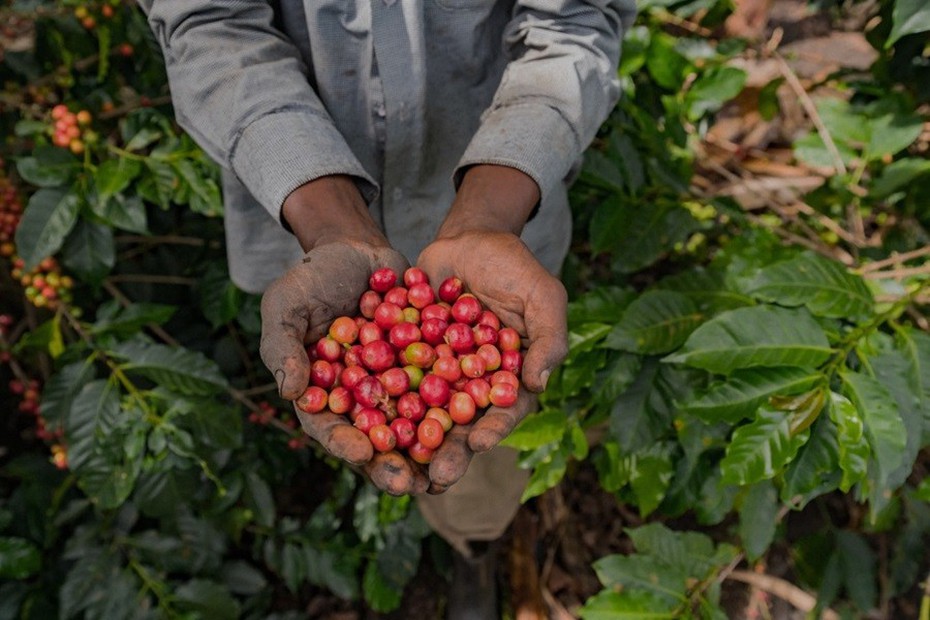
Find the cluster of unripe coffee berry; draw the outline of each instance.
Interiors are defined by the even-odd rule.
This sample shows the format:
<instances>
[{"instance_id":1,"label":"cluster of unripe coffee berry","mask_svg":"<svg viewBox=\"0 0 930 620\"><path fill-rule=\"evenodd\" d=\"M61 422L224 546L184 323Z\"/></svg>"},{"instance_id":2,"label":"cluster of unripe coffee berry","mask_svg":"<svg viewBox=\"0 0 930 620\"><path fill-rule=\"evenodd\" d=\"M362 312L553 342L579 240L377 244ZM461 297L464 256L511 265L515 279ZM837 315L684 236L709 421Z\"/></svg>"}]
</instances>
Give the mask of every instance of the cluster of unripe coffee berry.
<instances>
[{"instance_id":1,"label":"cluster of unripe coffee berry","mask_svg":"<svg viewBox=\"0 0 930 620\"><path fill-rule=\"evenodd\" d=\"M463 282L455 277L447 278L434 293L424 271L413 267L404 272L402 283L390 268L374 271L359 302L360 317L340 316L333 321L326 336L318 340L308 352L311 358L310 385L295 404L300 410L311 414L325 411L348 415L354 425L367 435L376 451L403 450L416 462L427 464L453 424L468 424L488 406L510 407L516 403L522 364L521 339L515 329L501 326L500 319L473 295L465 292Z\"/></svg>"},{"instance_id":2,"label":"cluster of unripe coffee berry","mask_svg":"<svg viewBox=\"0 0 930 620\"><path fill-rule=\"evenodd\" d=\"M67 148L73 153L78 155L83 154L87 142L95 139L96 135L89 127L92 120L92 116L89 111L83 109L75 113L70 111L66 105L58 104L52 108L50 115L53 122L50 129L53 145L63 148Z\"/></svg>"},{"instance_id":3,"label":"cluster of unripe coffee berry","mask_svg":"<svg viewBox=\"0 0 930 620\"><path fill-rule=\"evenodd\" d=\"M16 230L19 224L23 210L21 201L16 187L13 183L4 173L2 160L0 160L0 255L8 259L15 252L14 239Z\"/></svg>"},{"instance_id":4,"label":"cluster of unripe coffee berry","mask_svg":"<svg viewBox=\"0 0 930 620\"><path fill-rule=\"evenodd\" d=\"M58 262L52 257L48 257L40 262L35 268L28 272L25 271L25 265L22 258L14 257L13 262L12 276L24 287L27 299L35 306L41 308L57 309L61 303L70 304L72 297L71 289L75 286L72 278L66 275L62 275Z\"/></svg>"},{"instance_id":5,"label":"cluster of unripe coffee berry","mask_svg":"<svg viewBox=\"0 0 930 620\"><path fill-rule=\"evenodd\" d=\"M98 25L98 19L108 20L113 18L116 12L114 7L119 4L119 0L110 0L97 4L98 3L84 3L74 9L74 16L86 30L92 30Z\"/></svg>"}]
</instances>

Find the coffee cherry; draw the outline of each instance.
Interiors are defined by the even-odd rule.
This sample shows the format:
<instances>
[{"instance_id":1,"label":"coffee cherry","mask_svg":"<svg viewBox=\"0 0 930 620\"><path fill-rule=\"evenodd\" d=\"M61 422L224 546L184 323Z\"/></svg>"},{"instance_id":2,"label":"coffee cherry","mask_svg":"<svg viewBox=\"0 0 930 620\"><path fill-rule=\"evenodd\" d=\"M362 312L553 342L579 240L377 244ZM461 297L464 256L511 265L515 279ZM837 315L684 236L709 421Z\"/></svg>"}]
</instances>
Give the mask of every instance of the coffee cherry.
<instances>
[{"instance_id":1,"label":"coffee cherry","mask_svg":"<svg viewBox=\"0 0 930 620\"><path fill-rule=\"evenodd\" d=\"M364 317L370 320L374 318L376 308L382 303L383 299L378 293L372 290L367 290L360 299L359 304L359 309L363 317Z\"/></svg>"},{"instance_id":2,"label":"coffee cherry","mask_svg":"<svg viewBox=\"0 0 930 620\"><path fill-rule=\"evenodd\" d=\"M376 377L371 376L367 376L358 381L353 390L353 396L357 402L366 407L376 407L384 401L387 396L386 391L381 383Z\"/></svg>"},{"instance_id":3,"label":"coffee cherry","mask_svg":"<svg viewBox=\"0 0 930 620\"><path fill-rule=\"evenodd\" d=\"M397 280L397 276L395 272L389 268L382 268L375 271L371 276L369 280L369 287L376 292L381 293L385 293L395 286Z\"/></svg>"},{"instance_id":4,"label":"coffee cherry","mask_svg":"<svg viewBox=\"0 0 930 620\"><path fill-rule=\"evenodd\" d=\"M337 342L343 344L351 344L355 342L358 336L359 328L353 318L343 316L337 318L331 325L328 333L331 338Z\"/></svg>"},{"instance_id":5,"label":"coffee cherry","mask_svg":"<svg viewBox=\"0 0 930 620\"><path fill-rule=\"evenodd\" d=\"M499 383L492 386L489 393L489 400L494 406L503 407L511 407L516 403L518 394L518 389L508 383Z\"/></svg>"},{"instance_id":6,"label":"coffee cherry","mask_svg":"<svg viewBox=\"0 0 930 620\"><path fill-rule=\"evenodd\" d=\"M446 341L456 353L470 353L474 347L474 337L472 329L468 325L461 323L452 323L446 330L444 337Z\"/></svg>"},{"instance_id":7,"label":"coffee cherry","mask_svg":"<svg viewBox=\"0 0 930 620\"><path fill-rule=\"evenodd\" d=\"M474 325L477 321L482 311L481 305L479 301L475 296L468 294L462 294L452 305L451 312L452 316L457 322L469 325Z\"/></svg>"},{"instance_id":8,"label":"coffee cherry","mask_svg":"<svg viewBox=\"0 0 930 620\"><path fill-rule=\"evenodd\" d=\"M354 400L351 392L345 387L340 386L332 389L329 394L328 401L328 407L331 412L337 414L343 414L349 412L354 405Z\"/></svg>"},{"instance_id":9,"label":"coffee cherry","mask_svg":"<svg viewBox=\"0 0 930 620\"><path fill-rule=\"evenodd\" d=\"M501 351L519 351L521 347L521 339L518 332L512 328L503 328L498 331L498 346Z\"/></svg>"},{"instance_id":10,"label":"coffee cherry","mask_svg":"<svg viewBox=\"0 0 930 620\"><path fill-rule=\"evenodd\" d=\"M457 392L451 396L448 408L448 413L454 423L458 424L469 424L474 418L476 414L476 403L467 392ZM493 394L493 387L490 392Z\"/></svg>"},{"instance_id":11,"label":"coffee cherry","mask_svg":"<svg viewBox=\"0 0 930 620\"><path fill-rule=\"evenodd\" d=\"M406 450L411 459L420 464L426 465L431 462L434 450L425 446L421 442L417 441Z\"/></svg>"},{"instance_id":12,"label":"coffee cherry","mask_svg":"<svg viewBox=\"0 0 930 620\"><path fill-rule=\"evenodd\" d=\"M423 419L427 409L426 405L418 392L408 392L405 394L401 395L397 402L396 409L399 416L409 419L413 422L417 422Z\"/></svg>"},{"instance_id":13,"label":"coffee cherry","mask_svg":"<svg viewBox=\"0 0 930 620\"><path fill-rule=\"evenodd\" d=\"M386 301L378 305L375 311L374 318L375 323L384 330L389 330L395 325L404 322L405 318L401 307Z\"/></svg>"},{"instance_id":14,"label":"coffee cherry","mask_svg":"<svg viewBox=\"0 0 930 620\"><path fill-rule=\"evenodd\" d=\"M333 387L336 381L337 375L336 370L333 363L321 359L313 362L310 373L310 380L313 385L327 390Z\"/></svg>"},{"instance_id":15,"label":"coffee cherry","mask_svg":"<svg viewBox=\"0 0 930 620\"><path fill-rule=\"evenodd\" d=\"M353 425L367 435L374 426L387 424L385 415L381 410L371 407L364 407L356 414Z\"/></svg>"},{"instance_id":16,"label":"coffee cherry","mask_svg":"<svg viewBox=\"0 0 930 620\"><path fill-rule=\"evenodd\" d=\"M367 344L362 348L361 357L362 364L371 371L376 372L380 372L388 369L394 364L395 358L395 354L389 343L382 340L377 340Z\"/></svg>"},{"instance_id":17,"label":"coffee cherry","mask_svg":"<svg viewBox=\"0 0 930 620\"><path fill-rule=\"evenodd\" d=\"M426 411L425 418L433 419L439 422L444 432L448 432L452 428L454 423L452 418L446 409L439 407L432 407Z\"/></svg>"},{"instance_id":18,"label":"coffee cherry","mask_svg":"<svg viewBox=\"0 0 930 620\"><path fill-rule=\"evenodd\" d=\"M428 284L428 278L425 272L420 269L415 267L411 267L406 270L403 277L404 284L409 288L418 284Z\"/></svg>"},{"instance_id":19,"label":"coffee cherry","mask_svg":"<svg viewBox=\"0 0 930 620\"><path fill-rule=\"evenodd\" d=\"M427 405L435 407L442 407L447 403L450 396L450 388L448 383L436 375L432 374L427 374L421 382L418 391L423 400Z\"/></svg>"},{"instance_id":20,"label":"coffee cherry","mask_svg":"<svg viewBox=\"0 0 930 620\"><path fill-rule=\"evenodd\" d=\"M453 276L443 281L438 290L438 295L441 300L450 304L454 303L462 293L464 289L464 283L458 278Z\"/></svg>"},{"instance_id":21,"label":"coffee cherry","mask_svg":"<svg viewBox=\"0 0 930 620\"><path fill-rule=\"evenodd\" d=\"M415 284L408 289L407 297L410 305L418 309L423 309L433 303L434 299L434 294L432 288L426 282Z\"/></svg>"},{"instance_id":22,"label":"coffee cherry","mask_svg":"<svg viewBox=\"0 0 930 620\"><path fill-rule=\"evenodd\" d=\"M434 449L438 448L442 443L445 433L439 421L432 418L424 418L420 423L417 429L417 439L420 444L427 448Z\"/></svg>"},{"instance_id":23,"label":"coffee cherry","mask_svg":"<svg viewBox=\"0 0 930 620\"><path fill-rule=\"evenodd\" d=\"M384 302L391 303L401 308L405 308L408 304L408 293L406 288L402 287L394 287L384 294Z\"/></svg>"},{"instance_id":24,"label":"coffee cherry","mask_svg":"<svg viewBox=\"0 0 930 620\"><path fill-rule=\"evenodd\" d=\"M368 432L368 436L374 448L379 452L387 452L394 449L396 445L396 436L389 426L385 424L379 424L372 427Z\"/></svg>"},{"instance_id":25,"label":"coffee cherry","mask_svg":"<svg viewBox=\"0 0 930 620\"><path fill-rule=\"evenodd\" d=\"M326 390L317 386L310 386L305 391L295 402L297 408L306 413L317 413L326 408L328 397Z\"/></svg>"},{"instance_id":26,"label":"coffee cherry","mask_svg":"<svg viewBox=\"0 0 930 620\"><path fill-rule=\"evenodd\" d=\"M412 446L417 440L417 431L414 422L407 418L403 417L399 417L390 422L389 426L396 439L396 448L401 449L406 449Z\"/></svg>"},{"instance_id":27,"label":"coffee cherry","mask_svg":"<svg viewBox=\"0 0 930 620\"><path fill-rule=\"evenodd\" d=\"M410 378L403 368L393 367L384 371L379 377L379 379L384 387L388 395L392 397L398 397L408 392L410 388Z\"/></svg>"}]
</instances>

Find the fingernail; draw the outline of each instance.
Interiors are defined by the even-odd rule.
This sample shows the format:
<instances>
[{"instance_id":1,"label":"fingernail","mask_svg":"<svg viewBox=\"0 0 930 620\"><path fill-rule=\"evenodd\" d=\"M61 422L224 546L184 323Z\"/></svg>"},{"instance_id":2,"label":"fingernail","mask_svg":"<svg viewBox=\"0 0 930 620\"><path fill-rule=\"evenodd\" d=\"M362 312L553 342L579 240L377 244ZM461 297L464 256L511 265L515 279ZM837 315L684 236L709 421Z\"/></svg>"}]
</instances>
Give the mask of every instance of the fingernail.
<instances>
[{"instance_id":1,"label":"fingernail","mask_svg":"<svg viewBox=\"0 0 930 620\"><path fill-rule=\"evenodd\" d=\"M274 374L278 386L279 396L280 396L284 380L285 380L286 376L285 372L281 369L277 369Z\"/></svg>"},{"instance_id":2,"label":"fingernail","mask_svg":"<svg viewBox=\"0 0 930 620\"><path fill-rule=\"evenodd\" d=\"M540 373L540 378L543 392L546 389L551 372L548 368Z\"/></svg>"}]
</instances>

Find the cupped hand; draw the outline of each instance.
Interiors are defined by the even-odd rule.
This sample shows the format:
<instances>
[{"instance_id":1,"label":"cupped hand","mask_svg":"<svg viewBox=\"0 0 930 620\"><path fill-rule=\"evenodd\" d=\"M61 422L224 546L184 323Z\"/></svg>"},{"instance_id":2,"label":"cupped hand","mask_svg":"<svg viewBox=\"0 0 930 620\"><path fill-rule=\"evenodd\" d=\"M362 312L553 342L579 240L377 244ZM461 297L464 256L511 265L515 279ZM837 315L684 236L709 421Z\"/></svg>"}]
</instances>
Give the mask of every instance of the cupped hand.
<instances>
[{"instance_id":1,"label":"cupped hand","mask_svg":"<svg viewBox=\"0 0 930 620\"><path fill-rule=\"evenodd\" d=\"M389 267L401 275L408 265L406 259L390 247L355 241L339 241L316 246L306 254L302 262L289 270L265 291L261 303L262 329L260 352L263 361L275 377L281 397L296 401L309 385L310 365L305 346L323 336L334 319L342 315L357 315L359 297L367 289L370 274L380 267ZM336 457L360 467L376 486L395 495L425 492L428 481L420 466L395 452L375 455L371 444L366 435L354 427L346 417L325 411L308 415L295 407L303 430Z\"/></svg>"},{"instance_id":2,"label":"cupped hand","mask_svg":"<svg viewBox=\"0 0 930 620\"><path fill-rule=\"evenodd\" d=\"M467 290L476 295L483 304L497 315L501 323L518 331L526 348L521 378L524 388L516 405L508 409L491 409L467 429L456 429L450 444L457 443L475 452L487 451L503 439L532 408L535 401L527 391L537 393L544 390L550 374L567 354L567 295L563 285L541 265L517 235L507 232L475 230L437 239L422 252L417 263L437 285L446 278L455 275L463 281ZM454 478L458 470L452 463L462 461L461 456L454 459L437 454L430 468L430 477L443 483ZM465 458L461 474L469 463Z\"/></svg>"}]
</instances>

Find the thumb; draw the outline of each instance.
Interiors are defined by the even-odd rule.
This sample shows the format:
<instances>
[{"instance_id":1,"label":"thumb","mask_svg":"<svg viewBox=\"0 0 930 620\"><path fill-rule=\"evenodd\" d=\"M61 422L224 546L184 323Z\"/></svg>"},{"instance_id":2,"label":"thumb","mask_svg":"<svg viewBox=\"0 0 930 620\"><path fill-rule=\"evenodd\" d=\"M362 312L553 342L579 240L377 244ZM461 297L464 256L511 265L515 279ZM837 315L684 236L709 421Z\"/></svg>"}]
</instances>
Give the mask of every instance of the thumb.
<instances>
[{"instance_id":1,"label":"thumb","mask_svg":"<svg viewBox=\"0 0 930 620\"><path fill-rule=\"evenodd\" d=\"M274 376L281 396L289 400L295 400L303 393L309 383L310 362L304 344L304 338L308 328L308 318L300 312L300 306L292 303L273 286L263 296L261 305L262 325L262 335L260 345L260 355L264 363Z\"/></svg>"},{"instance_id":2,"label":"thumb","mask_svg":"<svg viewBox=\"0 0 930 620\"><path fill-rule=\"evenodd\" d=\"M563 285L552 277L547 283L543 294L534 294L528 305L525 317L528 340L529 345L524 360L522 375L523 382L530 391L541 392L545 389L549 375L564 359L568 353L567 330L567 296Z\"/></svg>"}]
</instances>

